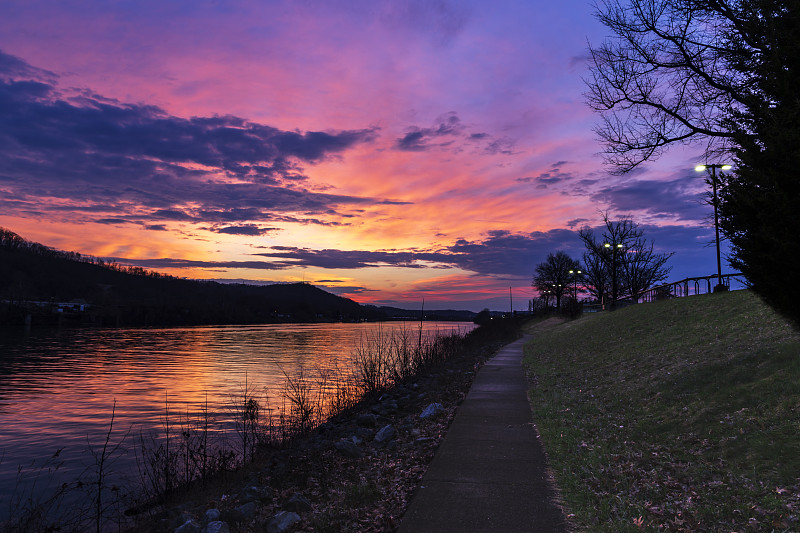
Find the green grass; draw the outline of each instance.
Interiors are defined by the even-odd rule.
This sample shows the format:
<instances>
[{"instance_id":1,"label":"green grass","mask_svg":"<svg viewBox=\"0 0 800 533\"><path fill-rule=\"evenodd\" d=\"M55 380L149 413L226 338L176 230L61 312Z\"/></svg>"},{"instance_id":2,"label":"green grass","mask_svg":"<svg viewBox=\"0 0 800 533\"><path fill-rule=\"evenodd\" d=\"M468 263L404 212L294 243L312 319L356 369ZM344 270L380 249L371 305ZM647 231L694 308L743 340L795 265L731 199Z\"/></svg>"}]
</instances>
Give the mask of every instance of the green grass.
<instances>
[{"instance_id":1,"label":"green grass","mask_svg":"<svg viewBox=\"0 0 800 533\"><path fill-rule=\"evenodd\" d=\"M581 531L800 531L800 335L747 290L639 305L559 324L544 322L533 326L534 340L526 345L525 363L536 380L530 394L535 419L570 518Z\"/></svg>"}]
</instances>

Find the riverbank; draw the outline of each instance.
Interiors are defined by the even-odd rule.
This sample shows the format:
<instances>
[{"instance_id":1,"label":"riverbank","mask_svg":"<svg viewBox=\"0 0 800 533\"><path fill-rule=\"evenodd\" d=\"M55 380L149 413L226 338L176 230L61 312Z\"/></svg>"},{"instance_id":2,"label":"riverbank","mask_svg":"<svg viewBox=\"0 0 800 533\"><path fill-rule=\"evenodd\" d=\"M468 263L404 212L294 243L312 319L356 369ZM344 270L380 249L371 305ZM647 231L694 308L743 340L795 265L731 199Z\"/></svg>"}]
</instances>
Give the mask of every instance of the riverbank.
<instances>
[{"instance_id":1,"label":"riverbank","mask_svg":"<svg viewBox=\"0 0 800 533\"><path fill-rule=\"evenodd\" d=\"M204 485L197 483L164 503L141 510L132 531L176 532L225 531L238 532L261 531L348 531L381 532L394 530L461 401L471 385L475 370L501 346L519 336L519 328L499 324L494 328L486 328L457 354L415 376L410 376L391 388L370 396L322 425L308 435L297 437L285 446L260 449L252 462L238 471L222 473Z\"/></svg>"}]
</instances>

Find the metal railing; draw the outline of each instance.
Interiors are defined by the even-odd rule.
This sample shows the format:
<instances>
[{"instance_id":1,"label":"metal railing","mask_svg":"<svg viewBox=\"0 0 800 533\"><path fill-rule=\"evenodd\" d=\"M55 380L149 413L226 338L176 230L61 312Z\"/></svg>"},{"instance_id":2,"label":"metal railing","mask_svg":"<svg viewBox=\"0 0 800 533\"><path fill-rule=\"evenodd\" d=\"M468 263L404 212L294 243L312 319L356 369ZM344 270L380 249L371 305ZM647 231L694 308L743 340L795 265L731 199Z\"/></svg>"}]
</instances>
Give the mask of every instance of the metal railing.
<instances>
[{"instance_id":1,"label":"metal railing","mask_svg":"<svg viewBox=\"0 0 800 533\"><path fill-rule=\"evenodd\" d=\"M663 299L703 294L710 294L714 292L714 288L717 284L717 274L703 277L691 277L681 280L660 285L652 288L642 293L641 302L650 302ZM739 273L722 274L722 283L727 290L736 290L748 288L748 283L743 274Z\"/></svg>"}]
</instances>

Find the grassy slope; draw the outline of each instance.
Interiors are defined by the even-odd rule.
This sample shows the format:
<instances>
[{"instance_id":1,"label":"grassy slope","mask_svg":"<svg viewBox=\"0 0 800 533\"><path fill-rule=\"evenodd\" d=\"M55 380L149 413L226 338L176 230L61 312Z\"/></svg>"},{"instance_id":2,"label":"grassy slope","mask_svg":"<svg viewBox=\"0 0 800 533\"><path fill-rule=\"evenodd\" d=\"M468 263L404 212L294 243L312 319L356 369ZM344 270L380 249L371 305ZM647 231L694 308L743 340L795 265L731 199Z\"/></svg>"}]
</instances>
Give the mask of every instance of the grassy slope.
<instances>
[{"instance_id":1,"label":"grassy slope","mask_svg":"<svg viewBox=\"0 0 800 533\"><path fill-rule=\"evenodd\" d=\"M530 397L535 418L568 511L579 530L594 531L796 531L800 530L800 346L800 335L746 290L726 294L706 295L636 306L557 325L534 326L534 340L527 345L525 361L536 380Z\"/></svg>"}]
</instances>

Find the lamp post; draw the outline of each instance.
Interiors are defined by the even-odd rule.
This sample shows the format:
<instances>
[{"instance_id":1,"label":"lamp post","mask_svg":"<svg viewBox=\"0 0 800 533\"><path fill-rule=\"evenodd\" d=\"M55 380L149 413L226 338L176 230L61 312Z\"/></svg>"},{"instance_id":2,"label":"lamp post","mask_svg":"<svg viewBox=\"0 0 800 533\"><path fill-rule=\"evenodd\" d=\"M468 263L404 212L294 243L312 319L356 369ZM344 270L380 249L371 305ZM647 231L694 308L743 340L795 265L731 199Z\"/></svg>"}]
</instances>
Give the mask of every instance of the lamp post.
<instances>
[{"instance_id":1,"label":"lamp post","mask_svg":"<svg viewBox=\"0 0 800 533\"><path fill-rule=\"evenodd\" d=\"M578 299L577 296L577 286L578 280L583 271L580 270L569 270L569 274L572 275L574 283L574 296L576 303Z\"/></svg>"},{"instance_id":2,"label":"lamp post","mask_svg":"<svg viewBox=\"0 0 800 533\"><path fill-rule=\"evenodd\" d=\"M603 244L604 248L612 251L612 270L611 268L612 279L611 310L616 309L616 303L618 296L617 264L616 258L618 249L620 251L623 247L623 243L609 243L607 242Z\"/></svg>"},{"instance_id":3,"label":"lamp post","mask_svg":"<svg viewBox=\"0 0 800 533\"><path fill-rule=\"evenodd\" d=\"M717 269L718 283L713 292L722 291L723 284L721 272L720 241L719 232L718 209L718 203L719 205L717 190L716 169L724 170L728 170L732 168L730 164L706 164L696 166L695 170L699 172L710 170L712 184L714 215L715 236Z\"/></svg>"}]
</instances>

